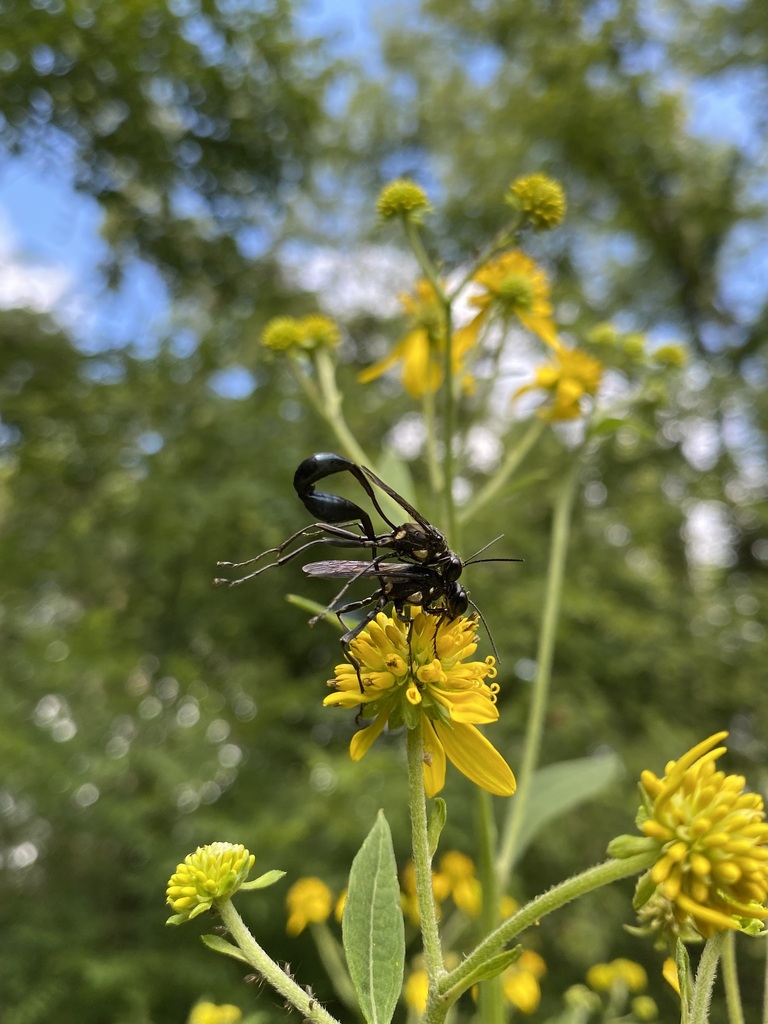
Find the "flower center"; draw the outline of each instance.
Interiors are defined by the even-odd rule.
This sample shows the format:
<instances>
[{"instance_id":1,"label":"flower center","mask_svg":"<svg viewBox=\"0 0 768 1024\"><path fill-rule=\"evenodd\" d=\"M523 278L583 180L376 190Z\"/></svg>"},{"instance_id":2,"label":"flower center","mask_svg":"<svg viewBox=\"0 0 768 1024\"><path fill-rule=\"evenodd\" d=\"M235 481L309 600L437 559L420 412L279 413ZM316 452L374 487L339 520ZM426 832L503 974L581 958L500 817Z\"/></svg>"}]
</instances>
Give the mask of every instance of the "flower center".
<instances>
[{"instance_id":1,"label":"flower center","mask_svg":"<svg viewBox=\"0 0 768 1024\"><path fill-rule=\"evenodd\" d=\"M522 274L512 273L504 278L499 284L497 290L497 296L504 306L515 312L529 312L533 306L534 292L530 280Z\"/></svg>"}]
</instances>

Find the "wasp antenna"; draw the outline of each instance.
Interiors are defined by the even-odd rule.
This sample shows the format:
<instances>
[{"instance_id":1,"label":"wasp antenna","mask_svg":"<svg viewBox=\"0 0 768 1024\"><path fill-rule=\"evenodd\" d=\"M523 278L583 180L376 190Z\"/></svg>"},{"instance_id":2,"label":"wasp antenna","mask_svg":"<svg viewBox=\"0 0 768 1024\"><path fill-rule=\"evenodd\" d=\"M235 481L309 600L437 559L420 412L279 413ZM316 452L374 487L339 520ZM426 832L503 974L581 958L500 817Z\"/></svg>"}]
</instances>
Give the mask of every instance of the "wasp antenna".
<instances>
[{"instance_id":1,"label":"wasp antenna","mask_svg":"<svg viewBox=\"0 0 768 1024\"><path fill-rule=\"evenodd\" d=\"M524 562L525 560L521 558L501 557L500 558L472 559L463 563L463 567L476 564L498 562Z\"/></svg>"},{"instance_id":2,"label":"wasp antenna","mask_svg":"<svg viewBox=\"0 0 768 1024\"><path fill-rule=\"evenodd\" d=\"M489 628L485 617L480 609L472 600L468 598L469 603L478 615L488 636L497 664L500 666L500 660L497 648L491 632Z\"/></svg>"},{"instance_id":3,"label":"wasp antenna","mask_svg":"<svg viewBox=\"0 0 768 1024\"><path fill-rule=\"evenodd\" d=\"M485 551L490 547L501 539L505 536L502 534L487 543L473 554L468 560L463 563L463 565L467 565L471 563L477 556Z\"/></svg>"}]
</instances>

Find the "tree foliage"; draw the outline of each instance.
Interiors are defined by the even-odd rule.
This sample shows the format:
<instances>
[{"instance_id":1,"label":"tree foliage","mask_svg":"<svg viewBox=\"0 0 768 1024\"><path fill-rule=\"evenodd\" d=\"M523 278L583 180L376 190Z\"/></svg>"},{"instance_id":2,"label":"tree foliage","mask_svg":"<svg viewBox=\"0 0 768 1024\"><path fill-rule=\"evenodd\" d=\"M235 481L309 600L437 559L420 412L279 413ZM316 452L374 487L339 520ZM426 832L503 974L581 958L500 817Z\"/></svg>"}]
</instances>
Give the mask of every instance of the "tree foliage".
<instances>
[{"instance_id":1,"label":"tree foliage","mask_svg":"<svg viewBox=\"0 0 768 1024\"><path fill-rule=\"evenodd\" d=\"M707 731L729 726L738 766L765 764L763 668L765 587L765 282L753 269L765 256L754 241L767 216L759 181L766 155L757 112L741 143L712 138L691 126L691 91L749 87L755 111L765 96L765 5L674 3L649 15L646 4L427 3L420 23L387 34L385 74L375 79L358 66L342 110L324 99L338 68L331 52L297 32L289 3L53 1L31 5L2 0L6 24L0 59L0 143L6 152L71 168L77 187L101 203L113 274L136 254L156 264L172 285L174 321L192 330L191 352L171 330L149 355L130 349L87 354L59 324L26 310L0 313L0 559L3 564L0 744L4 899L0 927L10 938L0 964L0 1010L8 1021L181 1021L198 994L248 1004L233 964L214 965L184 937L164 931L163 884L186 851L217 838L247 843L261 869L311 870L341 891L346 866L380 806L397 808L401 774L395 747L367 754L364 772L347 760L348 722L319 707L324 683L338 654L337 635L284 603L284 591L308 591L295 565L240 591L212 591L215 560L256 554L307 523L290 486L292 471L309 452L332 447L292 380L258 351L259 329L275 313L310 311L330 299L304 293L276 262L283 224L304 221L308 234L322 234L329 193L339 197L349 237L370 243L375 186L400 171L411 171L435 193L432 243L448 270L498 227L500 196L515 173L541 168L563 180L569 197L568 226L536 252L554 271L561 324L578 339L600 320L686 341L695 359L669 409L617 430L582 482L557 654L545 762L616 748L633 778L642 766L658 767ZM499 533L524 566L477 567L471 591L489 620L511 688L506 756L517 755L541 604L552 489L562 469L563 450L550 440L526 464L518 485L465 527L462 549L471 552ZM573 850L595 860L631 817L624 785L538 843L519 868L520 892L546 888L554 872L578 869ZM619 927L630 919L628 893L611 894L599 908L580 909L558 938L563 963L553 967L553 992L578 979L594 959L641 954ZM355 434L373 451L411 409L384 381L349 406ZM352 392L355 370L402 327L365 316L348 319L341 377ZM250 920L272 950L293 960L277 885L251 903ZM722 550L710 563L691 559L693 520L702 508L717 525ZM248 371L254 391L245 399L229 398L217 375L233 365ZM428 486L414 466L417 505L432 513ZM468 486L481 487L484 470L468 460L462 474ZM468 840L448 822L446 838L473 854ZM458 806L469 796L453 781Z\"/></svg>"}]
</instances>

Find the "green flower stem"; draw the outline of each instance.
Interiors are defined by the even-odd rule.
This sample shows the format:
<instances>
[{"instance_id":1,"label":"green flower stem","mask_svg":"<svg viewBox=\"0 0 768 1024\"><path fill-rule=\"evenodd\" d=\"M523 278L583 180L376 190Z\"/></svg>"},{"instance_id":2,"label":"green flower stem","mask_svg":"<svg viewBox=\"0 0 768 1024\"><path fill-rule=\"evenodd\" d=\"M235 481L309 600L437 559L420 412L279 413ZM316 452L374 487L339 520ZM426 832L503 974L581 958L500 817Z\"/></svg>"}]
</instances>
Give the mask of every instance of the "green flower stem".
<instances>
[{"instance_id":1,"label":"green flower stem","mask_svg":"<svg viewBox=\"0 0 768 1024\"><path fill-rule=\"evenodd\" d=\"M250 965L305 1018L318 1024L338 1024L337 1020L316 1000L303 989L272 960L253 937L229 899L225 899L217 902L217 908L232 937Z\"/></svg>"},{"instance_id":2,"label":"green flower stem","mask_svg":"<svg viewBox=\"0 0 768 1024\"><path fill-rule=\"evenodd\" d=\"M502 228L491 240L471 265L457 286L450 295L450 300L454 301L484 264L508 248L516 242L518 233L525 218L520 214L515 222Z\"/></svg>"},{"instance_id":3,"label":"green flower stem","mask_svg":"<svg viewBox=\"0 0 768 1024\"><path fill-rule=\"evenodd\" d=\"M422 399L422 407L426 431L426 457L430 486L434 494L442 493L443 487L442 469L438 457L435 408L435 397L434 392L425 392Z\"/></svg>"},{"instance_id":4,"label":"green flower stem","mask_svg":"<svg viewBox=\"0 0 768 1024\"><path fill-rule=\"evenodd\" d=\"M537 417L531 423L519 443L508 451L502 464L496 472L460 513L459 522L463 524L472 520L480 509L493 499L509 480L529 452L535 445L548 425L546 420Z\"/></svg>"},{"instance_id":5,"label":"green flower stem","mask_svg":"<svg viewBox=\"0 0 768 1024\"><path fill-rule=\"evenodd\" d=\"M523 931L537 923L540 919L575 899L614 882L641 872L651 866L657 858L657 851L650 851L620 860L611 859L570 878L537 897L519 910L486 937L460 965L443 978L439 985L439 993L452 1002L460 996L472 982L472 976L489 958L498 953Z\"/></svg>"},{"instance_id":6,"label":"green flower stem","mask_svg":"<svg viewBox=\"0 0 768 1024\"><path fill-rule=\"evenodd\" d=\"M432 886L431 860L423 776L423 759L424 753L420 727L407 729L408 771L413 859L425 962L430 981L430 987L434 987L445 974L437 920L436 908Z\"/></svg>"},{"instance_id":7,"label":"green flower stem","mask_svg":"<svg viewBox=\"0 0 768 1024\"><path fill-rule=\"evenodd\" d=\"M706 941L700 960L694 983L690 1011L690 1024L708 1024L710 1003L719 960L722 952L725 939L724 932L718 932Z\"/></svg>"},{"instance_id":8,"label":"green flower stem","mask_svg":"<svg viewBox=\"0 0 768 1024\"><path fill-rule=\"evenodd\" d=\"M482 887L481 926L482 934L489 935L499 924L499 898L494 861L497 838L497 832L491 795L484 790L476 789L476 810L478 822L478 848L479 874ZM485 1024L505 1024L506 1016L501 979L498 975L480 985L478 1003L480 1020Z\"/></svg>"},{"instance_id":9,"label":"green flower stem","mask_svg":"<svg viewBox=\"0 0 768 1024\"><path fill-rule=\"evenodd\" d=\"M537 766L543 733L551 676L554 649L570 530L571 518L581 460L577 452L556 494L545 601L537 655L537 670L528 717L524 751L518 777L518 789L514 800L510 804L510 810L497 862L497 875L501 889L505 890L516 855L519 838L524 822L533 774Z\"/></svg>"},{"instance_id":10,"label":"green flower stem","mask_svg":"<svg viewBox=\"0 0 768 1024\"><path fill-rule=\"evenodd\" d=\"M289 358L288 362L292 375L306 396L318 416L327 423L346 456L361 465L371 465L371 461L352 434L343 416L340 393L336 385L334 366L328 352L323 351L315 354L315 365L320 389L304 371L297 359Z\"/></svg>"},{"instance_id":11,"label":"green flower stem","mask_svg":"<svg viewBox=\"0 0 768 1024\"><path fill-rule=\"evenodd\" d=\"M450 306L450 302L444 290L436 269L425 249L417 226L411 219L403 218L403 224L407 240L424 275L432 285L440 303L444 306Z\"/></svg>"},{"instance_id":12,"label":"green flower stem","mask_svg":"<svg viewBox=\"0 0 768 1024\"><path fill-rule=\"evenodd\" d=\"M404 219L404 226L407 239L423 273L432 285L441 307L443 318L443 328L446 342L445 346L443 368L443 458L442 491L444 499L447 538L455 540L456 530L456 517L452 486L454 476L453 463L453 443L455 412L452 353L453 339L451 301L447 296L435 268L424 247L417 227L412 220Z\"/></svg>"},{"instance_id":13,"label":"green flower stem","mask_svg":"<svg viewBox=\"0 0 768 1024\"><path fill-rule=\"evenodd\" d=\"M316 923L310 925L310 930L320 958L326 973L336 993L341 1001L359 1017L360 1011L357 997L346 967L342 949L326 923Z\"/></svg>"},{"instance_id":14,"label":"green flower stem","mask_svg":"<svg viewBox=\"0 0 768 1024\"><path fill-rule=\"evenodd\" d=\"M745 1020L743 1010L740 993L737 970L735 946L736 932L728 931L725 937L722 959L722 967L729 1024L745 1024Z\"/></svg>"}]
</instances>

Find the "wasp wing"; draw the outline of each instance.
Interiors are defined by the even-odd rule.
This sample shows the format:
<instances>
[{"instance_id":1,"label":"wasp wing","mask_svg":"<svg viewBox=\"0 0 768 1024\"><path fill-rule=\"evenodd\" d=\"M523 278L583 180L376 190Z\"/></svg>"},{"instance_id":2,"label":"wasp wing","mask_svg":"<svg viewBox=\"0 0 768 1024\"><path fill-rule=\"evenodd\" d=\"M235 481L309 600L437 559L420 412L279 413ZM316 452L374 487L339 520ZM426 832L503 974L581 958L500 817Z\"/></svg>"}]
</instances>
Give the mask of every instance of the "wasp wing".
<instances>
[{"instance_id":1,"label":"wasp wing","mask_svg":"<svg viewBox=\"0 0 768 1024\"><path fill-rule=\"evenodd\" d=\"M315 578L330 579L342 579L353 580L359 578L372 576L380 578L384 576L398 578L408 578L414 576L414 569L423 572L420 567L405 563L377 563L376 561L346 560L339 559L316 562L303 566L303 572L307 575Z\"/></svg>"}]
</instances>

